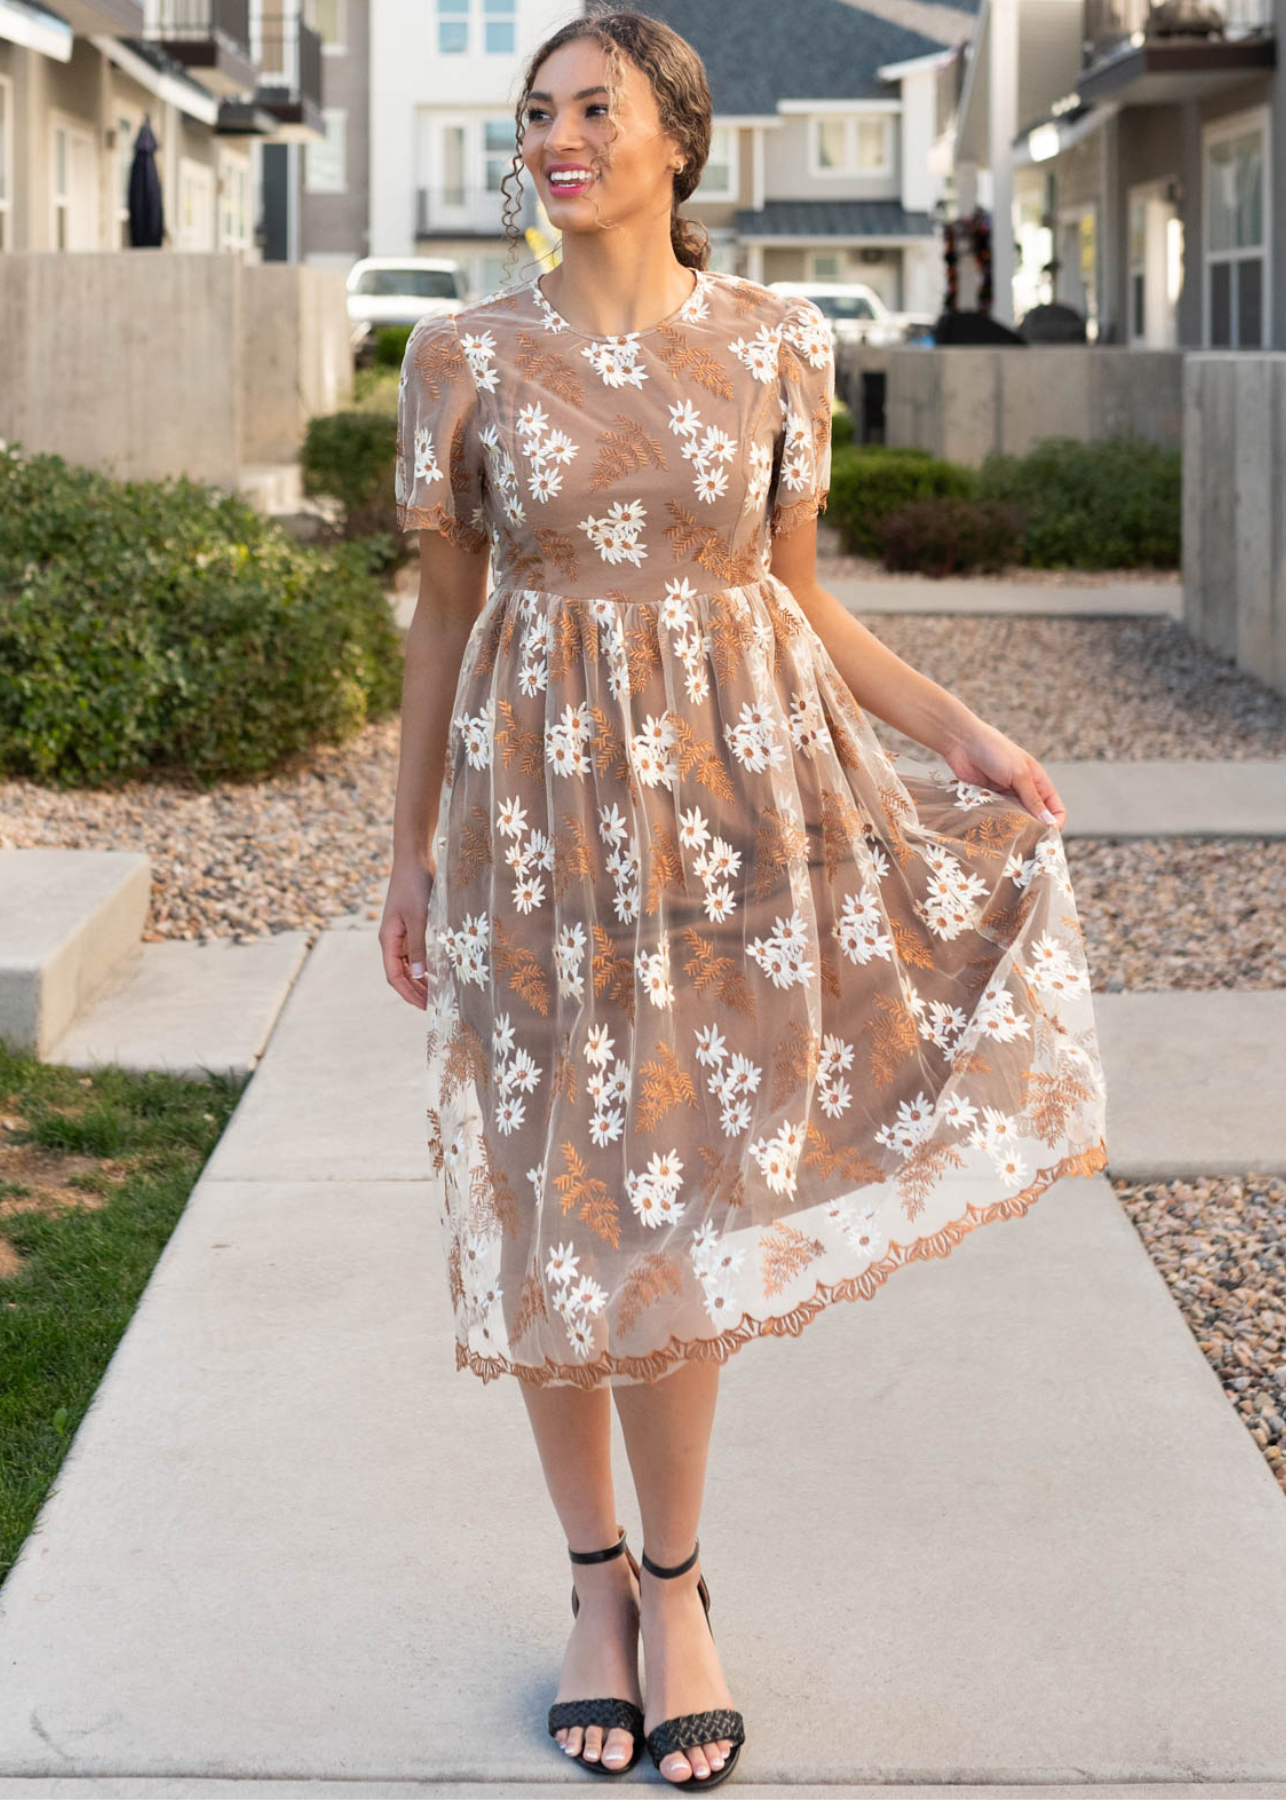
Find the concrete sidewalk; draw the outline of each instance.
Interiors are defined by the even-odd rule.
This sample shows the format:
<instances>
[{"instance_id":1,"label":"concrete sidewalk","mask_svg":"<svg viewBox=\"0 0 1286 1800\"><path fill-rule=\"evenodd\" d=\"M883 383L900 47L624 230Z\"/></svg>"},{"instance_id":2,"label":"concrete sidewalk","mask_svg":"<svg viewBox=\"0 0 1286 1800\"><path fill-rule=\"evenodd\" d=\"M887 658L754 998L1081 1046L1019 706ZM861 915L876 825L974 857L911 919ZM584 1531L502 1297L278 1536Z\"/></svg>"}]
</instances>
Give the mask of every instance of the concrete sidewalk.
<instances>
[{"instance_id":1,"label":"concrete sidewalk","mask_svg":"<svg viewBox=\"0 0 1286 1800\"><path fill-rule=\"evenodd\" d=\"M422 1129L423 1017L385 987L373 928L325 934L292 990L260 1067L166 1248L0 1603L0 1794L75 1795L355 1794L524 1792L577 1779L544 1731L570 1618L568 1564L516 1382L458 1372ZM978 1230L947 1259L900 1270L872 1302L836 1305L794 1339L750 1342L725 1366L701 1536L715 1629L749 1740L734 1782L761 1793L837 1795L901 1785L1023 1783L1073 1787L1226 1782L1286 1784L1286 1503L1104 1178L1060 1183L1023 1218ZM617 1429L620 1517L638 1548L639 1524ZM646 1757L628 1785L660 1784Z\"/></svg>"}]
</instances>

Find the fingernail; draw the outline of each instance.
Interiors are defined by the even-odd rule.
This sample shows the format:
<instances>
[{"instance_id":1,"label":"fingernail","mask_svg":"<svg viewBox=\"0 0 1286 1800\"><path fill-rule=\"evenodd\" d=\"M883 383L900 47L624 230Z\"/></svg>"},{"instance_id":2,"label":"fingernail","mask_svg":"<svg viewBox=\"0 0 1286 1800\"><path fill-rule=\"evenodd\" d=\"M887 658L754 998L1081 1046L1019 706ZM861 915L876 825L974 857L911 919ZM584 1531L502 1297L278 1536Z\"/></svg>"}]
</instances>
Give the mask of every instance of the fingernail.
<instances>
[{"instance_id":1,"label":"fingernail","mask_svg":"<svg viewBox=\"0 0 1286 1800\"><path fill-rule=\"evenodd\" d=\"M425 973L425 965L421 962L417 961L412 964L412 973L414 978L418 979L423 977Z\"/></svg>"},{"instance_id":2,"label":"fingernail","mask_svg":"<svg viewBox=\"0 0 1286 1800\"><path fill-rule=\"evenodd\" d=\"M1044 809L1040 816L1046 822L1053 824L1057 823L1055 816L1049 809Z\"/></svg>"}]
</instances>

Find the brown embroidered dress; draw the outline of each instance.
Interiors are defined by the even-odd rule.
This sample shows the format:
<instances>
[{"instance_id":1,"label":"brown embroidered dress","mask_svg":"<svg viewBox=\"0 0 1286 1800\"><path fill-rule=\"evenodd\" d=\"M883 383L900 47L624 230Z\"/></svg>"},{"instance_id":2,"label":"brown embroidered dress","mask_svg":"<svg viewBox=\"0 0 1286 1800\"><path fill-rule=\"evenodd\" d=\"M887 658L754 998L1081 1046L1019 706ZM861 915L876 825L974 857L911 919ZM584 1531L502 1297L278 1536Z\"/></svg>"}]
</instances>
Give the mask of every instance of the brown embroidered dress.
<instances>
[{"instance_id":1,"label":"brown embroidered dress","mask_svg":"<svg viewBox=\"0 0 1286 1800\"><path fill-rule=\"evenodd\" d=\"M956 779L943 760L888 756L793 595L768 569L771 540L825 509L834 362L827 322L813 303L725 273L698 271L690 299L655 327L603 340L572 327L531 279L412 331L401 375L397 473L398 521L491 552L494 584L468 640L458 678L437 829L428 929L428 1140L457 1328L457 1369L584 1387L655 1379L685 1358L725 1359L755 1336L798 1332L832 1300L868 1298L906 1261L948 1254L976 1225L1020 1215L1057 1178L1105 1167L1105 1094L1080 926L1060 836L1007 797Z\"/></svg>"}]
</instances>

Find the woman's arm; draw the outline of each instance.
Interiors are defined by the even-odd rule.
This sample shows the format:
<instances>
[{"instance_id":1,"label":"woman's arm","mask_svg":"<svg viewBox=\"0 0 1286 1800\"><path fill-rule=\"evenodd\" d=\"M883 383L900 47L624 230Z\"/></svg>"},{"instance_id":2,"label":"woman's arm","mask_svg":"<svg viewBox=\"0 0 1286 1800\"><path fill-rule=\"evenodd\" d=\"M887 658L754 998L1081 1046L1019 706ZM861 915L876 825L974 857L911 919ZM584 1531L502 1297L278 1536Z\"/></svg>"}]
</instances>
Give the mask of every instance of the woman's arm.
<instances>
[{"instance_id":1,"label":"woman's arm","mask_svg":"<svg viewBox=\"0 0 1286 1800\"><path fill-rule=\"evenodd\" d=\"M379 935L386 978L402 997L421 1008L427 1007L427 980L424 973L427 906L436 865L432 845L437 826L437 802L445 769L454 694L469 635L485 601L490 549L470 550L453 545L441 532L420 530L420 579L417 603L405 642L398 771L393 816L393 866Z\"/></svg>"},{"instance_id":2,"label":"woman's arm","mask_svg":"<svg viewBox=\"0 0 1286 1800\"><path fill-rule=\"evenodd\" d=\"M960 779L1014 793L1035 817L1061 827L1068 816L1048 774L1034 757L974 713L964 702L890 650L815 579L816 517L773 541L771 572L788 586L859 705L914 740L940 753Z\"/></svg>"}]
</instances>

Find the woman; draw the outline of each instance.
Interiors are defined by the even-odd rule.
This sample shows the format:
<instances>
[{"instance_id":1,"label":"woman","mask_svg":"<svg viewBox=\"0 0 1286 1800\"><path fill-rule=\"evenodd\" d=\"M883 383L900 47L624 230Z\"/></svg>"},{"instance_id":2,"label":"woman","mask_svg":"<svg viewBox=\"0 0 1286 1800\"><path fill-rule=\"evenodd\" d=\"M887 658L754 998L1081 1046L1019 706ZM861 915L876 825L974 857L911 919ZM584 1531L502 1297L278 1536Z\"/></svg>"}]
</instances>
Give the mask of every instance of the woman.
<instances>
[{"instance_id":1,"label":"woman","mask_svg":"<svg viewBox=\"0 0 1286 1800\"><path fill-rule=\"evenodd\" d=\"M600 1775L628 1769L646 1745L667 1780L715 1783L730 1774L745 1736L709 1628L697 1533L720 1364L752 1337L798 1331L834 1300L872 1296L902 1262L947 1253L977 1224L1022 1213L1053 1180L1104 1166L1102 1081L1079 928L1058 831L1066 812L1039 761L884 647L815 581L816 515L827 503L834 362L826 322L812 303L706 267L706 245L675 209L696 187L710 142L711 95L692 46L650 17L614 11L569 22L532 57L518 111L519 154L563 243L559 266L412 331L399 392L398 522L421 532L421 598L408 637L392 877L380 935L387 980L407 1002L428 1009L429 1133L462 1370L519 1376L548 1486L575 1565L572 1630L548 1727L567 1753ZM618 1529L608 1441L613 1398L622 1423L644 1531L640 1569ZM884 754L865 707L939 754L928 766ZM636 1657L640 1633L649 1684L643 1712Z\"/></svg>"}]
</instances>

